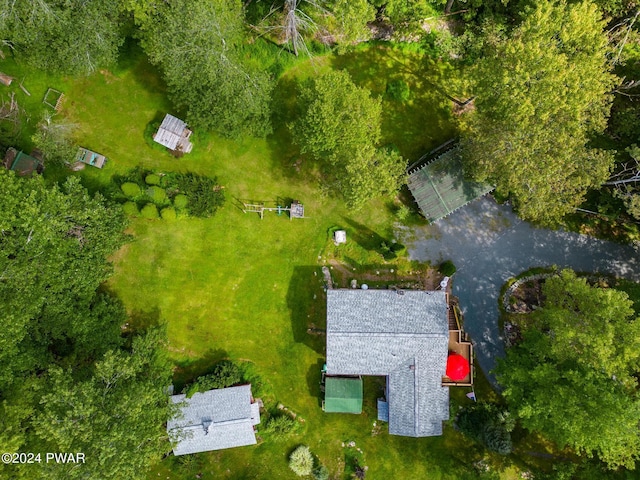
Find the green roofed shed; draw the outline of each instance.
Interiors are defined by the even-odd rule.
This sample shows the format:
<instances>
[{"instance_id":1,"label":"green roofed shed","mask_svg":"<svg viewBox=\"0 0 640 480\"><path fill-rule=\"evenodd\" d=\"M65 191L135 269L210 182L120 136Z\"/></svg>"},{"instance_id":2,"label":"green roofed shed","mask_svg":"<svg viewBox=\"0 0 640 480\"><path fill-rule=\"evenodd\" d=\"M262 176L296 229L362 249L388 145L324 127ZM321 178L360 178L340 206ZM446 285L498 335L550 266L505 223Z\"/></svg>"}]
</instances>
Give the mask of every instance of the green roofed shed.
<instances>
[{"instance_id":1,"label":"green roofed shed","mask_svg":"<svg viewBox=\"0 0 640 480\"><path fill-rule=\"evenodd\" d=\"M29 176L33 174L33 172L40 173L44 170L44 165L41 159L26 154L13 148L9 148L6 153L4 160L4 165L7 169L15 171L20 176ZM39 156L34 149L33 154Z\"/></svg>"},{"instance_id":2,"label":"green roofed shed","mask_svg":"<svg viewBox=\"0 0 640 480\"><path fill-rule=\"evenodd\" d=\"M327 376L325 379L325 392L324 411L334 413L347 413L360 414L362 411L363 395L363 385L361 377L333 377Z\"/></svg>"},{"instance_id":3,"label":"green roofed shed","mask_svg":"<svg viewBox=\"0 0 640 480\"><path fill-rule=\"evenodd\" d=\"M494 188L490 185L466 180L463 175L462 162L458 148L454 147L428 163L409 172L408 186L424 216L431 222L441 219L459 208L488 193Z\"/></svg>"}]
</instances>

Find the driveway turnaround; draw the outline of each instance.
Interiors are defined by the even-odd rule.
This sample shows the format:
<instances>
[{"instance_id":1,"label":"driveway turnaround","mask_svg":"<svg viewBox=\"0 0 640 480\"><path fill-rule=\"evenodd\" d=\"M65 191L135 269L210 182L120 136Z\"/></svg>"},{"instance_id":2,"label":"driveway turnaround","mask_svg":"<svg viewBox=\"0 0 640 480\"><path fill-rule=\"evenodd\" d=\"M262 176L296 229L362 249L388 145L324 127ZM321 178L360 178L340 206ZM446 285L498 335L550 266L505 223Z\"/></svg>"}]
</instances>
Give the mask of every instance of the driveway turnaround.
<instances>
[{"instance_id":1,"label":"driveway turnaround","mask_svg":"<svg viewBox=\"0 0 640 480\"><path fill-rule=\"evenodd\" d=\"M410 258L422 261L431 261L434 265L445 260L452 260L458 269L453 278L453 294L458 297L465 321L465 330L472 336L479 365L492 383L496 385L495 377L490 373L495 366L496 358L504 356L504 346L501 332L498 325L498 298L501 287L509 279L530 268L552 266L567 267L579 272L597 272L610 274L635 281L640 281L640 252L634 247L601 240L571 232L536 228L517 218L509 206L496 204L491 197L483 197L434 224L399 232L402 241L407 246Z\"/></svg>"}]
</instances>

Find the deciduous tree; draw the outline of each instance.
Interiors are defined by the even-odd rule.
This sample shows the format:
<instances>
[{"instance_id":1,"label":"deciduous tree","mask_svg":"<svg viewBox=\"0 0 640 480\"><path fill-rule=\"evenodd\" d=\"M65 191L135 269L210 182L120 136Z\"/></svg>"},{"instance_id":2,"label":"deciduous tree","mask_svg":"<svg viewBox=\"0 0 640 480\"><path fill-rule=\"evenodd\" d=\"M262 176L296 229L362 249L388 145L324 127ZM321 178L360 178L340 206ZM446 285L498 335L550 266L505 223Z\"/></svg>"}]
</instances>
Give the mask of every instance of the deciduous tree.
<instances>
[{"instance_id":1,"label":"deciduous tree","mask_svg":"<svg viewBox=\"0 0 640 480\"><path fill-rule=\"evenodd\" d=\"M612 155L588 147L590 137L604 130L611 100L609 93L616 82L606 58L608 50L603 21L596 6L588 2L567 4L564 0L537 2L535 8L529 10L522 24L507 38L497 42L493 51L484 58L475 74L476 111L469 121L464 143L467 173L478 180L493 182L501 194L510 194L521 216L528 220L553 223L580 204L587 190L605 182L613 162Z\"/></svg>"},{"instance_id":2,"label":"deciduous tree","mask_svg":"<svg viewBox=\"0 0 640 480\"><path fill-rule=\"evenodd\" d=\"M634 375L638 371L640 352L640 319L636 318L626 293L617 290L592 287L569 271L563 271L560 276L547 279L542 291L546 299L541 309L532 314L532 327L523 332L523 340L517 346L510 348L505 359L499 363L496 373L510 406L527 429L541 432L561 446L568 445L590 456L596 453L611 469L622 465L632 469L640 455L640 399L637 393L637 380Z\"/></svg>"},{"instance_id":3,"label":"deciduous tree","mask_svg":"<svg viewBox=\"0 0 640 480\"><path fill-rule=\"evenodd\" d=\"M114 7L114 2L107 0L25 0L16 2L3 1L1 6L0 21L0 37L15 49L19 56L35 67L50 71L74 74L88 74L100 67L114 64L117 58L119 48L125 40L118 9Z\"/></svg>"},{"instance_id":4,"label":"deciduous tree","mask_svg":"<svg viewBox=\"0 0 640 480\"><path fill-rule=\"evenodd\" d=\"M239 48L244 40L244 31L242 5L240 1L226 1L170 0L156 5L154 10L147 13L142 24L142 43L151 61L162 69L168 88L170 97L178 109L187 112L187 119L191 126L204 129L213 129L226 136L233 137L244 135L263 136L270 131L270 97L273 83L267 74L252 70L242 63Z\"/></svg>"},{"instance_id":5,"label":"deciduous tree","mask_svg":"<svg viewBox=\"0 0 640 480\"><path fill-rule=\"evenodd\" d=\"M43 478L57 479L92 478L117 479L146 479L150 465L160 460L170 447L165 427L166 421L174 412L168 401L166 390L171 380L171 368L163 353L166 346L166 338L162 329L156 328L134 339L129 348L110 350L97 361L88 374L81 369L72 370L53 367L49 373L47 390L42 392L41 409L32 420L32 427L40 441L34 440L45 451L84 452L87 458L83 465L41 463ZM32 475L35 466L29 465Z\"/></svg>"},{"instance_id":6,"label":"deciduous tree","mask_svg":"<svg viewBox=\"0 0 640 480\"><path fill-rule=\"evenodd\" d=\"M375 19L375 8L366 0L333 0L329 6L334 21L335 31L335 36L338 44L347 45L367 40L371 37L371 32L367 24Z\"/></svg>"},{"instance_id":7,"label":"deciduous tree","mask_svg":"<svg viewBox=\"0 0 640 480\"><path fill-rule=\"evenodd\" d=\"M320 162L324 172L326 183L342 194L351 206L360 206L370 199L385 193L394 193L403 181L405 162L399 154L391 149L375 148L380 139L381 111L381 100L372 98L367 90L354 85L346 71L333 71L319 77L302 87L300 95L301 113L299 120L291 125L294 138L304 152Z\"/></svg>"},{"instance_id":8,"label":"deciduous tree","mask_svg":"<svg viewBox=\"0 0 640 480\"><path fill-rule=\"evenodd\" d=\"M112 317L101 318L101 314L116 308L106 296L96 294L97 287L106 280L112 269L106 258L124 243L125 218L120 210L108 206L100 196L90 197L76 178L71 178L61 187L46 187L41 177L22 179L0 168L0 201L3 207L0 213L0 287L0 327L0 392L24 375L45 367L54 358L80 352L84 355L103 351L116 341L106 333L119 330L120 323L109 323ZM105 338L101 341L95 334L96 330L105 333Z\"/></svg>"}]
</instances>

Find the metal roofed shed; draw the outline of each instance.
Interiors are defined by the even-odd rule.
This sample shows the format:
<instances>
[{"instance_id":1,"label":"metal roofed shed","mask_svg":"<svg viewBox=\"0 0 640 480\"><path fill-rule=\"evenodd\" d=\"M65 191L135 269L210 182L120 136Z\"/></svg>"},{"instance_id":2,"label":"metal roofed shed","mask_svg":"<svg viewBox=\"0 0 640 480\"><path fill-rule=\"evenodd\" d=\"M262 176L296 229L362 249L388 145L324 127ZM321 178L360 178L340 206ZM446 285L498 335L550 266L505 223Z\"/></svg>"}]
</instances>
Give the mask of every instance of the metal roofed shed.
<instances>
[{"instance_id":1,"label":"metal roofed shed","mask_svg":"<svg viewBox=\"0 0 640 480\"><path fill-rule=\"evenodd\" d=\"M181 407L178 415L167 422L167 431L174 445L173 451L176 456L195 453L256 444L257 442L253 426L260 423L259 406L258 402L253 399L251 392L251 385L244 385L235 387L216 389L194 394L190 399L183 394L170 396L170 400L175 404L185 403Z\"/></svg>"},{"instance_id":2,"label":"metal roofed shed","mask_svg":"<svg viewBox=\"0 0 640 480\"><path fill-rule=\"evenodd\" d=\"M338 230L334 232L334 241L335 245L343 244L346 243L347 239L346 231L344 230Z\"/></svg>"},{"instance_id":3,"label":"metal roofed shed","mask_svg":"<svg viewBox=\"0 0 640 480\"><path fill-rule=\"evenodd\" d=\"M188 129L185 122L167 113L158 130L154 135L154 141L166 147L175 152L188 153L191 151L193 146L189 140L192 133L192 131Z\"/></svg>"},{"instance_id":4,"label":"metal roofed shed","mask_svg":"<svg viewBox=\"0 0 640 480\"><path fill-rule=\"evenodd\" d=\"M334 413L345 413L360 414L362 411L363 397L363 383L361 377L335 377L327 376L325 379L325 399L323 403L323 408L325 412Z\"/></svg>"},{"instance_id":5,"label":"metal roofed shed","mask_svg":"<svg viewBox=\"0 0 640 480\"><path fill-rule=\"evenodd\" d=\"M409 173L408 186L424 216L431 222L437 221L474 200L492 191L494 187L486 184L466 180L463 174L462 161L458 147L454 147L428 163L413 169Z\"/></svg>"}]
</instances>

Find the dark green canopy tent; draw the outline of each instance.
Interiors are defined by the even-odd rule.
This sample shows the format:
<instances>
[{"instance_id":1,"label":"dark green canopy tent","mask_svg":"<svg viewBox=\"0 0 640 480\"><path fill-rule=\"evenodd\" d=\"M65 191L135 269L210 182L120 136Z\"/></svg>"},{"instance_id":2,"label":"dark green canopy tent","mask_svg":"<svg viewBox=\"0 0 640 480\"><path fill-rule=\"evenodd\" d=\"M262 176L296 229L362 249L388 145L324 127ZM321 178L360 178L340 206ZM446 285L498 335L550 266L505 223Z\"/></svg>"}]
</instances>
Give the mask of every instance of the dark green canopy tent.
<instances>
[{"instance_id":1,"label":"dark green canopy tent","mask_svg":"<svg viewBox=\"0 0 640 480\"><path fill-rule=\"evenodd\" d=\"M347 413L360 414L362 411L363 395L363 385L361 377L331 377L327 376L325 380L325 392L324 411L334 413Z\"/></svg>"}]
</instances>

